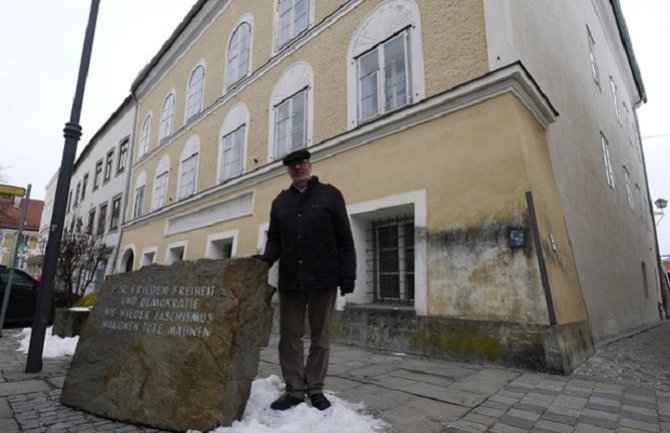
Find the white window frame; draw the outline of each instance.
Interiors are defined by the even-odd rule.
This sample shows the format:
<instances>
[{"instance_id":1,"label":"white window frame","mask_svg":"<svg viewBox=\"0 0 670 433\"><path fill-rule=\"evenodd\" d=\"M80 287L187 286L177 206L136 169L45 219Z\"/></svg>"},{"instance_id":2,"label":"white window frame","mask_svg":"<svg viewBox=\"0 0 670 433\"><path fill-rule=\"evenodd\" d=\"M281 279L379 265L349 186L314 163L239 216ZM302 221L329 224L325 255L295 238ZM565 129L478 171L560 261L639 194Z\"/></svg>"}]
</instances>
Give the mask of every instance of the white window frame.
<instances>
[{"instance_id":1,"label":"white window frame","mask_svg":"<svg viewBox=\"0 0 670 433\"><path fill-rule=\"evenodd\" d=\"M604 163L607 184L613 189L615 189L615 185L613 168L610 155L609 142L605 136L601 131L601 141Z\"/></svg>"},{"instance_id":2,"label":"white window frame","mask_svg":"<svg viewBox=\"0 0 670 433\"><path fill-rule=\"evenodd\" d=\"M290 97L303 90L307 89L305 113L306 117L305 134L305 147L312 146L314 109L313 93L314 74L310 65L302 61L296 63L287 69L275 85L270 99L269 110L270 114L269 119L268 132L269 136L268 141L268 161L273 161L281 157L275 154L276 128L276 112L275 107Z\"/></svg>"},{"instance_id":3,"label":"white window frame","mask_svg":"<svg viewBox=\"0 0 670 433\"><path fill-rule=\"evenodd\" d=\"M187 87L187 93L185 113L185 123L186 123L199 114L202 110L203 104L206 73L204 62L201 62L195 66L189 76ZM199 74L200 70L203 73Z\"/></svg>"},{"instance_id":4,"label":"white window frame","mask_svg":"<svg viewBox=\"0 0 670 433\"><path fill-rule=\"evenodd\" d=\"M620 125L622 125L622 117L619 106L618 97L618 87L615 82L613 77L611 75L610 77L610 86L615 110L615 114L616 118Z\"/></svg>"},{"instance_id":5,"label":"white window frame","mask_svg":"<svg viewBox=\"0 0 670 433\"><path fill-rule=\"evenodd\" d=\"M275 51L279 51L286 46L298 36L309 29L313 23L314 0L276 0L274 11L275 33ZM304 26L298 26L296 14L296 5L299 3L304 3L307 9L304 16L305 21ZM284 21L288 24L288 31L285 37L283 37L282 29ZM282 4L290 4L287 10L281 10ZM287 21L282 20L287 19Z\"/></svg>"},{"instance_id":6,"label":"white window frame","mask_svg":"<svg viewBox=\"0 0 670 433\"><path fill-rule=\"evenodd\" d=\"M140 259L140 268L151 265L151 264L155 263L158 249L157 247L150 247L143 249L141 258Z\"/></svg>"},{"instance_id":7,"label":"white window frame","mask_svg":"<svg viewBox=\"0 0 670 433\"><path fill-rule=\"evenodd\" d=\"M246 172L248 130L249 122L249 111L244 103L240 103L236 105L227 113L219 134L217 173L217 182L220 183L232 177L242 174ZM226 172L227 162L224 154L226 145L225 141L227 137L231 136L239 131L242 133L242 139L240 153L240 168L239 173L234 174L234 176L228 176Z\"/></svg>"},{"instance_id":8,"label":"white window frame","mask_svg":"<svg viewBox=\"0 0 670 433\"><path fill-rule=\"evenodd\" d=\"M133 211L132 215L133 219L139 217L143 215L144 200L146 193L146 174L143 170L138 177L135 184L133 206Z\"/></svg>"},{"instance_id":9,"label":"white window frame","mask_svg":"<svg viewBox=\"0 0 670 433\"><path fill-rule=\"evenodd\" d=\"M308 88L304 88L273 107L273 116L275 120L274 148L273 153L275 159L279 159L283 156L295 150L307 147L307 135L306 131L307 127L307 98ZM300 125L302 132L302 140L293 141L295 125ZM279 147L279 140L282 135L280 133L283 125L285 128L285 141L282 148ZM298 114L299 112L295 111L295 105L300 100L302 104L302 118ZM285 118L280 118L280 113L285 109L288 114Z\"/></svg>"},{"instance_id":10,"label":"white window frame","mask_svg":"<svg viewBox=\"0 0 670 433\"><path fill-rule=\"evenodd\" d=\"M250 74L251 66L252 28L253 18L248 14L245 15L236 26L230 37L226 59L226 81L225 90L229 89ZM247 35L246 46L242 46L240 39L245 30Z\"/></svg>"},{"instance_id":11,"label":"white window frame","mask_svg":"<svg viewBox=\"0 0 670 433\"><path fill-rule=\"evenodd\" d=\"M169 137L172 133L172 129L174 120L174 116L176 101L176 96L174 91L172 91L165 97L161 113L160 125L159 130L159 144L162 144L168 136Z\"/></svg>"},{"instance_id":12,"label":"white window frame","mask_svg":"<svg viewBox=\"0 0 670 433\"><path fill-rule=\"evenodd\" d=\"M408 51L406 55L408 66L406 74L409 79L408 96L408 103L415 103L425 98L424 68L422 40L421 15L417 3L413 0L388 0L383 2L372 11L359 26L349 43L347 58L347 129L353 129L359 125L359 97L358 58L378 45L404 30L408 31Z\"/></svg>"},{"instance_id":13,"label":"white window frame","mask_svg":"<svg viewBox=\"0 0 670 433\"><path fill-rule=\"evenodd\" d=\"M172 243L167 245L165 257L165 265L170 265L178 261L182 261L186 260L186 256L188 243L187 241L183 241L179 242ZM176 258L176 251L181 251L181 258Z\"/></svg>"},{"instance_id":14,"label":"white window frame","mask_svg":"<svg viewBox=\"0 0 670 433\"><path fill-rule=\"evenodd\" d=\"M409 29L405 29L399 33L392 36L388 39L381 42L368 51L362 54L356 58L358 73L357 77L358 81L358 112L357 117L359 122L364 122L412 103L411 79L410 75L411 67L410 63L411 57L409 50ZM387 65L388 59L386 55L387 47L399 40L402 40L403 48L403 64L402 68L404 72L404 102L393 102L389 107L388 90L397 87L397 83L387 87L389 70ZM373 78L374 86L374 95L376 102L373 113L364 116L363 111L363 83L370 78ZM363 61L370 58L376 58L376 68L369 73L362 74L361 70ZM392 99L396 99L399 93L393 91ZM395 76L395 68L390 68L391 74ZM391 80L394 84L396 80Z\"/></svg>"},{"instance_id":15,"label":"white window frame","mask_svg":"<svg viewBox=\"0 0 670 433\"><path fill-rule=\"evenodd\" d=\"M596 57L595 50L595 41L592 35L592 33L588 25L586 26L587 32L587 41L589 48L589 54L591 65L592 76L595 83L600 87L600 81L599 70Z\"/></svg>"},{"instance_id":16,"label":"white window frame","mask_svg":"<svg viewBox=\"0 0 670 433\"><path fill-rule=\"evenodd\" d=\"M194 194L197 190L198 166L200 144L198 136L193 135L188 139L181 154L179 166L179 171L178 192L177 197L179 200L184 199Z\"/></svg>"},{"instance_id":17,"label":"white window frame","mask_svg":"<svg viewBox=\"0 0 670 433\"><path fill-rule=\"evenodd\" d=\"M168 155L164 155L157 166L156 169L153 182L151 207L151 211L159 210L165 206L169 182L170 162Z\"/></svg>"},{"instance_id":18,"label":"white window frame","mask_svg":"<svg viewBox=\"0 0 670 433\"><path fill-rule=\"evenodd\" d=\"M229 244L231 249L230 258L235 257L237 248L239 230L232 230L213 234L208 236L206 241L205 258L214 259L219 259L226 258L221 253L220 244Z\"/></svg>"},{"instance_id":19,"label":"white window frame","mask_svg":"<svg viewBox=\"0 0 670 433\"><path fill-rule=\"evenodd\" d=\"M631 185L631 179L630 174L626 166L625 165L621 168L623 169L625 185L626 187L629 206L630 206L631 210L635 210L635 207Z\"/></svg>"},{"instance_id":20,"label":"white window frame","mask_svg":"<svg viewBox=\"0 0 670 433\"><path fill-rule=\"evenodd\" d=\"M150 144L150 138L152 126L152 115L150 112L145 118L142 129L142 133L140 139L139 149L139 153L138 157L141 158L149 152Z\"/></svg>"}]
</instances>

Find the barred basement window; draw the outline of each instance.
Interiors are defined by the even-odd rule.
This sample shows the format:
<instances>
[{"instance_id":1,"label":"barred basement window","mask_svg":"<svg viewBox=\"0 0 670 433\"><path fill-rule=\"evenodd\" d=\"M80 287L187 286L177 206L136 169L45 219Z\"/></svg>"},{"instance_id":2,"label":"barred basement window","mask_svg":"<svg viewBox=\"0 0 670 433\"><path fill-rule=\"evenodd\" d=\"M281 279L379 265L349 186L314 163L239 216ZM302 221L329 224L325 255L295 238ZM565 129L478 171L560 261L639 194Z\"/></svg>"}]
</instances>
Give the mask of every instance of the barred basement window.
<instances>
[{"instance_id":1,"label":"barred basement window","mask_svg":"<svg viewBox=\"0 0 670 433\"><path fill-rule=\"evenodd\" d=\"M372 275L369 281L372 286L373 298L375 303L413 304L414 300L414 221L412 216L406 216L387 219L373 220L367 232L368 258L371 263L368 268Z\"/></svg>"}]
</instances>

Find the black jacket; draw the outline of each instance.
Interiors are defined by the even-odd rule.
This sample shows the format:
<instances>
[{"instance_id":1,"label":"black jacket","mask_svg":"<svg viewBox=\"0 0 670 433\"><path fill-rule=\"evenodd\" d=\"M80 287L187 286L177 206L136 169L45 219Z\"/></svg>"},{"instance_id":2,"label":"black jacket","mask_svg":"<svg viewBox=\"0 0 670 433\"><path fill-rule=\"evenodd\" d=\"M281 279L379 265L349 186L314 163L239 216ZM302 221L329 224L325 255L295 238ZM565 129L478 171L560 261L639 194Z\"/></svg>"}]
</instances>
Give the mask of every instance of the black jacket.
<instances>
[{"instance_id":1,"label":"black jacket","mask_svg":"<svg viewBox=\"0 0 670 433\"><path fill-rule=\"evenodd\" d=\"M320 183L316 176L312 176L306 191L302 193L292 186L279 194L272 203L268 236L263 257L272 263L279 259L279 277L278 290L283 291L302 291L332 288L349 285L353 287L356 274L355 250L348 216L342 194L338 189L328 184Z\"/></svg>"}]
</instances>

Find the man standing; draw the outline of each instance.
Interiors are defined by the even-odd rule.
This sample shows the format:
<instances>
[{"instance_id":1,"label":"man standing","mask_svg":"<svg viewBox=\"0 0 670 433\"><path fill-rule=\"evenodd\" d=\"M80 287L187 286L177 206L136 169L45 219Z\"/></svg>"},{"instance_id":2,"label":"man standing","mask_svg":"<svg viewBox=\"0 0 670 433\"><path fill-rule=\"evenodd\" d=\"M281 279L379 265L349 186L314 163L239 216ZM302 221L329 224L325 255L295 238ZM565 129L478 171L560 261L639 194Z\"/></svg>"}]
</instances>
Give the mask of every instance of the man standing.
<instances>
[{"instance_id":1,"label":"man standing","mask_svg":"<svg viewBox=\"0 0 670 433\"><path fill-rule=\"evenodd\" d=\"M324 380L328 369L330 344L330 327L338 286L342 295L353 292L356 273L356 263L353 239L343 196L338 189L330 185L321 183L317 177L311 175L310 153L305 148L288 154L282 159L292 180L292 185L277 196L272 203L269 226L264 254L257 257L271 264L280 258L278 287L280 304L280 326L279 359L283 377L286 384L286 392L270 405L273 410L285 410L304 402L306 393L314 407L322 411L331 405L323 393ZM304 331L306 314L309 321L311 343L305 364L302 338Z\"/></svg>"}]
</instances>

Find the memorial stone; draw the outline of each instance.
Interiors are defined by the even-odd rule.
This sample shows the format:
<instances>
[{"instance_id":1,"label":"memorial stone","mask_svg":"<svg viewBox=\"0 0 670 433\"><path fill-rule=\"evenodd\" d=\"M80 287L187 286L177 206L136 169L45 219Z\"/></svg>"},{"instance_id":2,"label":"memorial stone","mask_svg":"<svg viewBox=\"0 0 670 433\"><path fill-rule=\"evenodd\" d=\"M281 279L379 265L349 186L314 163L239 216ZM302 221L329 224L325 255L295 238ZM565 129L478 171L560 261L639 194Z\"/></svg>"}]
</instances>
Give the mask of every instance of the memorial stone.
<instances>
[{"instance_id":1,"label":"memorial stone","mask_svg":"<svg viewBox=\"0 0 670 433\"><path fill-rule=\"evenodd\" d=\"M95 305L83 329L62 390L61 402L69 406L111 419L163 429L177 431L192 429L203 431L229 425L243 414L253 380L257 373L261 348L268 344L273 312L270 302L275 288L267 284L267 266L259 260L245 258L228 260L201 259L196 262L178 262L169 266L152 265L133 272L107 276Z\"/></svg>"}]
</instances>

